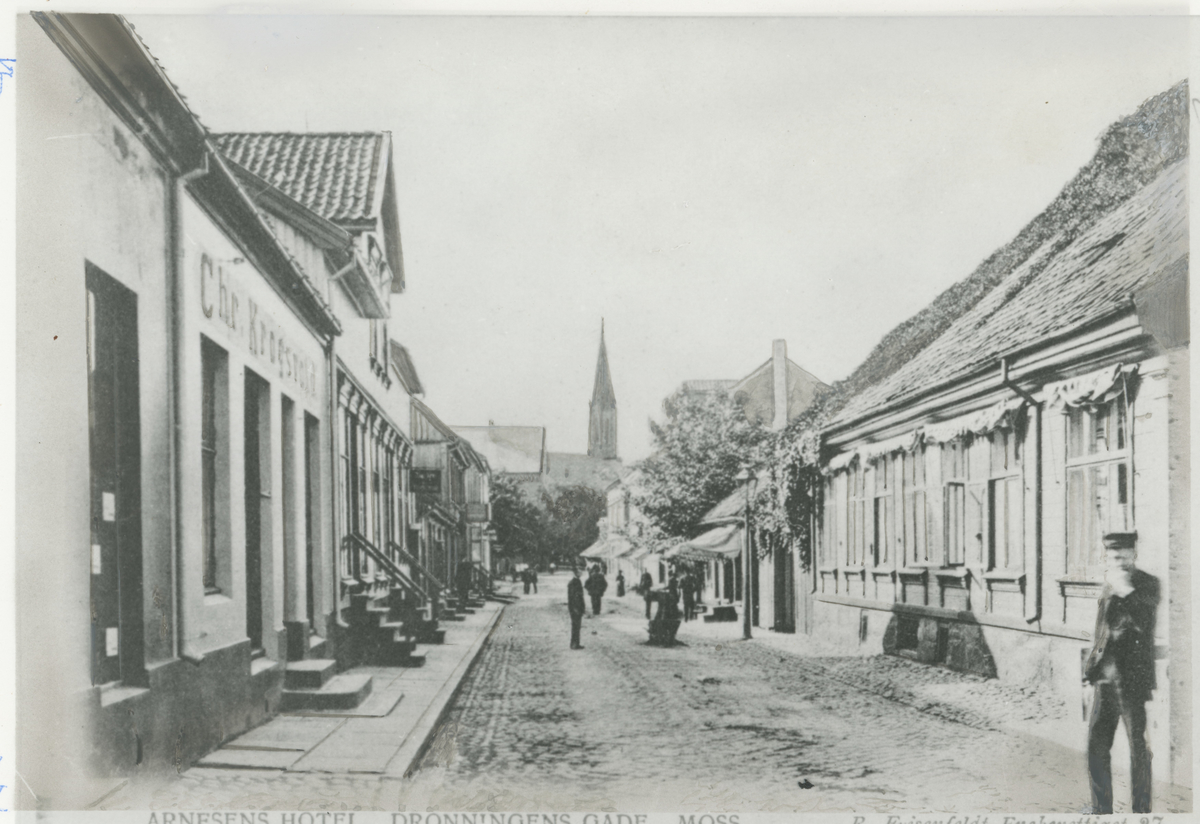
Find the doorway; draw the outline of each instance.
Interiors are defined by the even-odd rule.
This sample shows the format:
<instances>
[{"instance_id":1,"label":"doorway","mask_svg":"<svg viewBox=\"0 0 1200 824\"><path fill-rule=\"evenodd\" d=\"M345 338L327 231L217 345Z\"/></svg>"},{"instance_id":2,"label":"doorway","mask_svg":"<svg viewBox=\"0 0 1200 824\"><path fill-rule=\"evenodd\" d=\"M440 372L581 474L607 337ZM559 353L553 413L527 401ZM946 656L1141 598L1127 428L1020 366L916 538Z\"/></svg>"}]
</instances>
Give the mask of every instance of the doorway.
<instances>
[{"instance_id":1,"label":"doorway","mask_svg":"<svg viewBox=\"0 0 1200 824\"><path fill-rule=\"evenodd\" d=\"M245 531L246 630L254 657L265 654L263 634L263 589L262 556L264 544L269 547L270 503L269 470L270 464L270 418L269 414L270 392L268 383L247 368L244 381L244 467Z\"/></svg>"},{"instance_id":2,"label":"doorway","mask_svg":"<svg viewBox=\"0 0 1200 824\"><path fill-rule=\"evenodd\" d=\"M140 436L138 331L136 295L106 274L89 264L85 273L87 295L86 320L87 337L91 522L90 572L92 683L99 684L130 679L142 671L143 656L140 479Z\"/></svg>"}]
</instances>

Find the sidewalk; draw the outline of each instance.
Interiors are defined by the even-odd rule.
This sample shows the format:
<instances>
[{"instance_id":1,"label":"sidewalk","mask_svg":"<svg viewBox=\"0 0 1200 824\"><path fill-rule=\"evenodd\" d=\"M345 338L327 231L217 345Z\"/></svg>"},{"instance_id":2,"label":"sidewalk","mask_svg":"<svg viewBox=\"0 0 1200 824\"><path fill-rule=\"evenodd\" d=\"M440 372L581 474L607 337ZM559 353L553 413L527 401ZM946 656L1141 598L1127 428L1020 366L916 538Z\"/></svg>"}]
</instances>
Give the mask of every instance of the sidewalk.
<instances>
[{"instance_id":1,"label":"sidewalk","mask_svg":"<svg viewBox=\"0 0 1200 824\"><path fill-rule=\"evenodd\" d=\"M303 782L305 773L399 779L411 771L430 742L443 715L502 614L505 603L490 601L460 622L445 622L445 643L420 647L427 657L423 668L362 667L347 671L352 674L370 674L374 680L373 694L355 710L285 713L229 741L176 779L133 781L98 805L97 809L144 809L179 796L186 798L193 796L185 785L225 774L233 784L249 779L260 797L276 782L282 800L291 802L283 808L296 808L297 781ZM499 591L506 594L508 587L501 583Z\"/></svg>"}]
</instances>

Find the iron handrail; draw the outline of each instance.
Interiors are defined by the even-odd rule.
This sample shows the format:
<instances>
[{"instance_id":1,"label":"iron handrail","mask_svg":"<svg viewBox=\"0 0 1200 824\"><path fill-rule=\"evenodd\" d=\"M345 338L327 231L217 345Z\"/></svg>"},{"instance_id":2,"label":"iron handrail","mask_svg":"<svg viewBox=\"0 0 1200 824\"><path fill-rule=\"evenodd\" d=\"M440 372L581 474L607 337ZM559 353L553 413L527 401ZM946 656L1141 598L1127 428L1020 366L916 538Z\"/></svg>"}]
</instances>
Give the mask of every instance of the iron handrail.
<instances>
[{"instance_id":1,"label":"iron handrail","mask_svg":"<svg viewBox=\"0 0 1200 824\"><path fill-rule=\"evenodd\" d=\"M348 544L352 548L372 558L384 571L392 581L407 589L416 593L426 600L433 600L428 592L413 580L385 553L361 536L354 533L348 533L344 539L344 544Z\"/></svg>"},{"instance_id":2,"label":"iron handrail","mask_svg":"<svg viewBox=\"0 0 1200 824\"><path fill-rule=\"evenodd\" d=\"M414 556L398 544L393 541L389 541L389 548L424 576L437 590L442 591L446 589L445 585L432 573Z\"/></svg>"}]
</instances>

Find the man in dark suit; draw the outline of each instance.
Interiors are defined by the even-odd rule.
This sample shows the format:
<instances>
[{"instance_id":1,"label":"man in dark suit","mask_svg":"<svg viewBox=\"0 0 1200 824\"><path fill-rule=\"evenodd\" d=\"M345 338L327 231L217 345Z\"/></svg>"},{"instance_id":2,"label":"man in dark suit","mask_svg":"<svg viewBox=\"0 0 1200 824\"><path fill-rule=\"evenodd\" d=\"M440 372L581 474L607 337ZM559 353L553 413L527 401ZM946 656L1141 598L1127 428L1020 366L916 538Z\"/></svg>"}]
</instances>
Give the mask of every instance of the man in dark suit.
<instances>
[{"instance_id":1,"label":"man in dark suit","mask_svg":"<svg viewBox=\"0 0 1200 824\"><path fill-rule=\"evenodd\" d=\"M607 588L607 580L601 571L599 565L593 567L585 586L591 598L592 607L594 616L598 616L601 611L601 599Z\"/></svg>"},{"instance_id":2,"label":"man in dark suit","mask_svg":"<svg viewBox=\"0 0 1200 824\"><path fill-rule=\"evenodd\" d=\"M583 585L580 579L580 569L576 566L573 570L573 576L567 586L568 607L571 623L571 636L570 649L575 650L582 649L580 642L581 623L585 612L585 605L583 589Z\"/></svg>"},{"instance_id":3,"label":"man in dark suit","mask_svg":"<svg viewBox=\"0 0 1200 824\"><path fill-rule=\"evenodd\" d=\"M1111 814L1113 801L1110 752L1119 720L1124 723L1131 755L1132 812L1148 814L1151 810L1151 755L1147 747L1145 705L1156 686L1154 642L1156 612L1159 600L1158 578L1136 568L1136 533L1111 533L1103 537L1107 565L1106 582L1099 599L1094 644L1085 664L1084 681L1096 687L1088 733L1088 762L1093 814Z\"/></svg>"}]
</instances>

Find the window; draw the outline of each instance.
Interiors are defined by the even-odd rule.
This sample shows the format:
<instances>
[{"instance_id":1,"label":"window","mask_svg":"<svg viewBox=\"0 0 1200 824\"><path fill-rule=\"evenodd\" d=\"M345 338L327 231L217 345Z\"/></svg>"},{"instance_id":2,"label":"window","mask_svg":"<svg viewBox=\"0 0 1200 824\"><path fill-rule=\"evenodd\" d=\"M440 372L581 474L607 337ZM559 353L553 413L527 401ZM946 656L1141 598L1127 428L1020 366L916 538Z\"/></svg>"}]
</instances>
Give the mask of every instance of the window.
<instances>
[{"instance_id":1,"label":"window","mask_svg":"<svg viewBox=\"0 0 1200 824\"><path fill-rule=\"evenodd\" d=\"M906 551L905 563L913 566L927 563L931 560L928 537L928 524L931 519L927 509L925 451L924 446L920 446L914 452L902 454L902 482L904 493L904 544Z\"/></svg>"},{"instance_id":2,"label":"window","mask_svg":"<svg viewBox=\"0 0 1200 824\"><path fill-rule=\"evenodd\" d=\"M941 452L944 488L945 566L962 566L966 559L966 453L964 444L960 439L943 445Z\"/></svg>"},{"instance_id":3,"label":"window","mask_svg":"<svg viewBox=\"0 0 1200 824\"><path fill-rule=\"evenodd\" d=\"M825 492L823 506L823 539L820 546L821 552L819 564L826 567L835 565L837 561L838 533L839 523L838 519L837 482L835 476L829 476L825 482Z\"/></svg>"},{"instance_id":4,"label":"window","mask_svg":"<svg viewBox=\"0 0 1200 824\"><path fill-rule=\"evenodd\" d=\"M201 342L202 407L201 413L201 526L203 561L203 583L206 593L218 592L220 550L221 492L225 484L221 483L220 473L224 470L222 456L227 447L228 424L227 371L227 356L224 350L203 336Z\"/></svg>"},{"instance_id":5,"label":"window","mask_svg":"<svg viewBox=\"0 0 1200 824\"><path fill-rule=\"evenodd\" d=\"M866 549L865 518L866 503L865 490L865 471L861 464L856 462L850 467L847 477L848 487L847 528L847 566L862 566L865 562Z\"/></svg>"},{"instance_id":6,"label":"window","mask_svg":"<svg viewBox=\"0 0 1200 824\"><path fill-rule=\"evenodd\" d=\"M999 428L990 434L990 476L988 498L989 525L988 534L988 565L990 569L1013 570L1023 567L1023 483L1018 452L1018 437L1014 431Z\"/></svg>"},{"instance_id":7,"label":"window","mask_svg":"<svg viewBox=\"0 0 1200 824\"><path fill-rule=\"evenodd\" d=\"M876 462L873 473L874 487L874 507L873 562L875 566L882 566L890 563L895 542L894 498L894 483L893 473L895 462L891 455L885 455Z\"/></svg>"},{"instance_id":8,"label":"window","mask_svg":"<svg viewBox=\"0 0 1200 824\"><path fill-rule=\"evenodd\" d=\"M389 341L387 325L387 321L371 319L369 323L369 360L372 370L377 377L384 381L385 385L390 386L390 377L388 373L389 351Z\"/></svg>"},{"instance_id":9,"label":"window","mask_svg":"<svg viewBox=\"0 0 1200 824\"><path fill-rule=\"evenodd\" d=\"M1069 576L1097 581L1103 576L1104 560L1101 539L1106 532L1131 530L1133 526L1130 483L1132 476L1126 398L1122 395L1100 405L1071 409L1067 416L1067 571Z\"/></svg>"}]
</instances>

